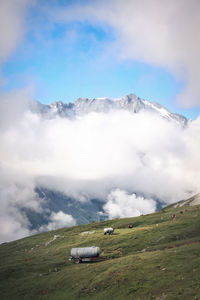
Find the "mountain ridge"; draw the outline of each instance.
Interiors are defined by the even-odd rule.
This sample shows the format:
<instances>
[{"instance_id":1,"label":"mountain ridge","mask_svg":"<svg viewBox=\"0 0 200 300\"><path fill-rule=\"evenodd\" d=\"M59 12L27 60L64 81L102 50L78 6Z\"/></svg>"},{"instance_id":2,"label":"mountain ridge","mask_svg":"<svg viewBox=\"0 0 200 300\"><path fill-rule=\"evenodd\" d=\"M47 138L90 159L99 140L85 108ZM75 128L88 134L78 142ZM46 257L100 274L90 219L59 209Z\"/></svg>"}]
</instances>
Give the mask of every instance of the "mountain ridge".
<instances>
[{"instance_id":1,"label":"mountain ridge","mask_svg":"<svg viewBox=\"0 0 200 300\"><path fill-rule=\"evenodd\" d=\"M166 119L184 127L186 126L188 121L187 118L179 114L170 112L169 110L160 104L155 102L151 102L147 100L142 99L134 94L130 94L120 98L112 99L104 97L105 98L79 98L72 103L64 103L61 101L53 102L49 104L42 104L38 101L36 107L32 108L34 112L37 112L44 116L51 117L59 116L61 117L74 118L78 116L82 116L89 113L93 112L100 113L107 113L111 111L121 110L125 110L134 113L138 113L142 111L146 111L154 113Z\"/></svg>"}]
</instances>

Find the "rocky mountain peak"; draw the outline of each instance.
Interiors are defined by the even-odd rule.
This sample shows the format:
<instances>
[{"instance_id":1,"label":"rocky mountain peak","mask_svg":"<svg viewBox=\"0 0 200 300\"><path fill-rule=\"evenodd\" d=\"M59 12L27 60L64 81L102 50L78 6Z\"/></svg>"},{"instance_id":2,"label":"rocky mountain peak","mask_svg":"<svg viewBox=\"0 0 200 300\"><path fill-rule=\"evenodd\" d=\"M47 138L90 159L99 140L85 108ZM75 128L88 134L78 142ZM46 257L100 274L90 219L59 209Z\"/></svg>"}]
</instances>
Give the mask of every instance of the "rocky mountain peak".
<instances>
[{"instance_id":1,"label":"rocky mountain peak","mask_svg":"<svg viewBox=\"0 0 200 300\"><path fill-rule=\"evenodd\" d=\"M72 118L83 115L93 112L100 113L107 113L114 110L125 110L129 111L133 113L138 113L141 111L148 111L156 114L168 120L176 123L184 127L187 123L187 120L184 116L171 112L163 106L158 103L145 100L140 98L134 94L130 94L118 99L110 99L105 97L101 98L79 98L73 103L63 103L62 101L54 102L48 105L41 104L37 105L37 112L38 112L46 117L55 117L58 115L62 117Z\"/></svg>"}]
</instances>

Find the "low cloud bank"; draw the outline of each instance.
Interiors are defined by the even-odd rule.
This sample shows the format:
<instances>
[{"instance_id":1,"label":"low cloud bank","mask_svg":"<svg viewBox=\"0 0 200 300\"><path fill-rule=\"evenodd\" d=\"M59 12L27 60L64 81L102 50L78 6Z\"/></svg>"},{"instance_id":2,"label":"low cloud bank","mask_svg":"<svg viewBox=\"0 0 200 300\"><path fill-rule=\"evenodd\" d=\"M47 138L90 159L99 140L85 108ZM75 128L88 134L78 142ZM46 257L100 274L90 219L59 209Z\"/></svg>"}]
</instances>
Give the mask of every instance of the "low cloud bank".
<instances>
[{"instance_id":1,"label":"low cloud bank","mask_svg":"<svg viewBox=\"0 0 200 300\"><path fill-rule=\"evenodd\" d=\"M39 231L43 232L44 231L48 231L55 230L59 228L66 227L68 227L76 225L76 221L71 215L63 213L62 211L57 212L59 213L52 212L49 218L50 222L46 225L41 226L39 229Z\"/></svg>"},{"instance_id":2,"label":"low cloud bank","mask_svg":"<svg viewBox=\"0 0 200 300\"><path fill-rule=\"evenodd\" d=\"M151 113L143 113L133 114L127 111L114 111L107 113L93 113L71 120L58 117L54 119L45 119L29 110L29 102L23 101L21 96L19 101L15 100L15 107L8 97L1 102L1 116L0 141L1 145L0 154L1 159L0 168L1 177L0 190L0 216L1 220L0 241L5 241L19 238L34 233L30 229L29 221L22 212L22 208L27 208L43 214L42 201L46 200L39 198L34 189L38 186L55 190L81 201L86 201L95 198L105 201L104 212L108 214L110 218L133 216L155 211L157 198L162 204L169 204L199 192L200 188L200 157L199 153L200 145L200 119L189 123L187 128L183 129ZM76 221L69 214L51 212L49 222L43 230L55 229L61 226L69 226L74 225Z\"/></svg>"},{"instance_id":3,"label":"low cloud bank","mask_svg":"<svg viewBox=\"0 0 200 300\"><path fill-rule=\"evenodd\" d=\"M129 194L125 191L117 189L112 191L111 192L108 196L107 201L107 202L103 207L109 218L113 219L114 218L129 217L133 217L138 216L142 214L145 214L154 212L156 208L156 201L152 199L146 199L143 197L138 197L134 194Z\"/></svg>"}]
</instances>

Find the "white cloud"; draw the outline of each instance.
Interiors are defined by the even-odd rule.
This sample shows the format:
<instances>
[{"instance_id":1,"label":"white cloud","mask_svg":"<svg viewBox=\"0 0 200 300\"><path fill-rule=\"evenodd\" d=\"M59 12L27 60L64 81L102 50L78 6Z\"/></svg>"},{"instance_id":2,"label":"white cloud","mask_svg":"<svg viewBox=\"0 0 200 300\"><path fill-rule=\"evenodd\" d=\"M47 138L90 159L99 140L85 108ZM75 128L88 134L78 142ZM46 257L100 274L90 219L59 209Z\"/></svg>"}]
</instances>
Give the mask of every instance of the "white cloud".
<instances>
[{"instance_id":1,"label":"white cloud","mask_svg":"<svg viewBox=\"0 0 200 300\"><path fill-rule=\"evenodd\" d=\"M103 208L104 208L104 210L107 214L110 219L117 218L129 217L133 217L138 216L142 214L151 213L155 211L156 209L156 201L152 199L145 199L144 197L138 196L138 197L134 194L129 194L125 191L117 189L112 191L111 192L108 196L107 201Z\"/></svg>"},{"instance_id":2,"label":"white cloud","mask_svg":"<svg viewBox=\"0 0 200 300\"><path fill-rule=\"evenodd\" d=\"M177 78L185 81L185 87L178 99L180 104L186 107L200 105L200 88L199 84L200 76L200 37L199 33L200 23L200 2L197 0L175 0L177 1L170 0L166 1L154 0L109 0L111 1L102 0L100 1L93 1L86 4L72 5L68 7L57 7L57 12L49 10L52 20L59 22L67 22L75 20L80 21L85 21L103 26L108 25L114 28L116 40L112 50L123 58L129 58L157 66L165 68L174 74Z\"/></svg>"},{"instance_id":3,"label":"white cloud","mask_svg":"<svg viewBox=\"0 0 200 300\"><path fill-rule=\"evenodd\" d=\"M31 234L31 232L27 229L28 225L28 220L24 218L19 214L20 215L15 214L14 216L9 216L7 212L6 215L1 215L0 218L0 243L7 242L12 240L16 240L20 238L22 238Z\"/></svg>"},{"instance_id":4,"label":"white cloud","mask_svg":"<svg viewBox=\"0 0 200 300\"><path fill-rule=\"evenodd\" d=\"M22 209L29 209L38 213L42 213L42 209L41 205L42 201L34 191L35 187L33 178L29 178L20 172L15 172L12 168L3 167L2 158L1 156L0 167L0 179L1 177L0 186L0 243L6 241L15 240L37 232L33 232L29 229L30 225L29 221L24 213Z\"/></svg>"},{"instance_id":5,"label":"white cloud","mask_svg":"<svg viewBox=\"0 0 200 300\"><path fill-rule=\"evenodd\" d=\"M30 99L32 99L33 90L31 86L26 87L22 89L14 90L7 92L0 91L0 117L1 115L0 122L0 129L2 132L2 130L17 126L26 111L29 110L31 103Z\"/></svg>"},{"instance_id":6,"label":"white cloud","mask_svg":"<svg viewBox=\"0 0 200 300\"><path fill-rule=\"evenodd\" d=\"M0 42L1 40L0 47L0 63L4 62L12 53L16 48L22 40L26 31L26 27L24 22L27 8L34 2L31 0L1 0L0 3Z\"/></svg>"},{"instance_id":7,"label":"white cloud","mask_svg":"<svg viewBox=\"0 0 200 300\"><path fill-rule=\"evenodd\" d=\"M90 114L74 120L60 119L44 120L29 111L29 89L7 93L0 93L0 173L1 177L0 188L0 242L16 239L32 233L29 229L29 222L20 209L27 208L42 213L41 201L33 190L38 185L58 190L81 201L86 201L92 198L99 198L105 200L104 210L111 216L126 216L154 211L155 207L154 196L166 204L185 198L192 193L200 192L200 155L200 118L192 122L183 130L168 122L149 114L132 115L128 112L113 112L106 114ZM72 5L66 9L54 7L52 19L57 22L66 22L74 20L96 22L101 26L109 25L116 30L116 41L113 46L121 58L129 58L142 61L168 69L179 78L186 80L186 86L179 99L180 103L186 106L199 105L200 93L199 83L200 75L200 40L198 32L200 25L199 13L200 9L200 2L196 0L161 1L157 0L126 0L113 0L109 1L93 1L86 5ZM26 32L25 20L27 7L34 2L25 0L1 0L0 5L0 64L6 61L22 40ZM64 226L74 225L75 221L71 216L60 212L51 214L49 223L45 228L49 230ZM146 198L136 197L133 193L143 193ZM5 81L0 78L0 86ZM127 203L128 211L123 203Z\"/></svg>"},{"instance_id":8,"label":"white cloud","mask_svg":"<svg viewBox=\"0 0 200 300\"><path fill-rule=\"evenodd\" d=\"M24 219L20 208L24 207L42 213L41 200L35 193L33 189L37 186L55 190L81 201L87 201L92 198L105 200L105 209L110 216L115 215L118 208L122 209L124 201L128 202L129 212L134 215L137 211L144 212L152 212L155 208L153 200L157 198L164 204L169 204L199 192L200 188L200 173L199 169L200 161L199 151L200 147L200 119L189 123L187 128L183 129L153 114L147 113L132 114L127 111L115 111L108 113L92 113L72 120L60 118L50 119L44 119L28 110L28 104L22 100L27 96L22 93L12 109L12 102L4 101L4 108L1 112L0 120L3 122L0 128L0 170L1 174L0 193L1 216L8 223L19 225L7 227L8 239L14 239L30 233L28 220ZM47 228L62 227L62 215L58 220L53 214ZM74 224L72 219L63 216L64 223ZM134 196L135 192L138 195L144 195L144 200ZM120 215L127 216L128 212L125 208ZM0 228L0 236L5 237L5 231ZM9 112L10 108L12 117L3 118L3 114L10 116ZM13 228L18 228L18 235ZM112 213L111 207L115 208Z\"/></svg>"},{"instance_id":9,"label":"white cloud","mask_svg":"<svg viewBox=\"0 0 200 300\"><path fill-rule=\"evenodd\" d=\"M64 212L60 211L56 213L54 212L52 212L49 219L51 221L46 225L44 225L40 227L39 231L46 231L55 230L60 228L73 226L76 225L76 221L71 215L63 213Z\"/></svg>"},{"instance_id":10,"label":"white cloud","mask_svg":"<svg viewBox=\"0 0 200 300\"><path fill-rule=\"evenodd\" d=\"M28 10L35 2L35 0L1 0L0 3L0 88L4 87L8 83L8 79L3 76L2 71L2 66L15 51L19 46L23 40L28 29L28 25L26 21L26 18ZM0 96L1 101L4 102L5 98L9 98L9 94L1 93ZM20 92L16 91L13 91L12 94L15 95L13 98L18 97ZM2 102L1 105L1 109L3 105ZM3 123L1 122L0 126Z\"/></svg>"}]
</instances>

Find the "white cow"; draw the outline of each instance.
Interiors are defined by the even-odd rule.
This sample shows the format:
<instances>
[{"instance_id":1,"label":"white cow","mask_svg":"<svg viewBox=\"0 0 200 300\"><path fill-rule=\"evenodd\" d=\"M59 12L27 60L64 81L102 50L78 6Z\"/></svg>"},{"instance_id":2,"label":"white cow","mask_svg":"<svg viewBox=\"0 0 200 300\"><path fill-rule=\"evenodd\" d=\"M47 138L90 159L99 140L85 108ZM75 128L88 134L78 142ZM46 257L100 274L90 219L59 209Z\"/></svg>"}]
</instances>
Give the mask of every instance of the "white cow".
<instances>
[{"instance_id":1,"label":"white cow","mask_svg":"<svg viewBox=\"0 0 200 300\"><path fill-rule=\"evenodd\" d=\"M114 233L114 229L110 227L111 228L104 228L104 235L109 234L110 235Z\"/></svg>"}]
</instances>

